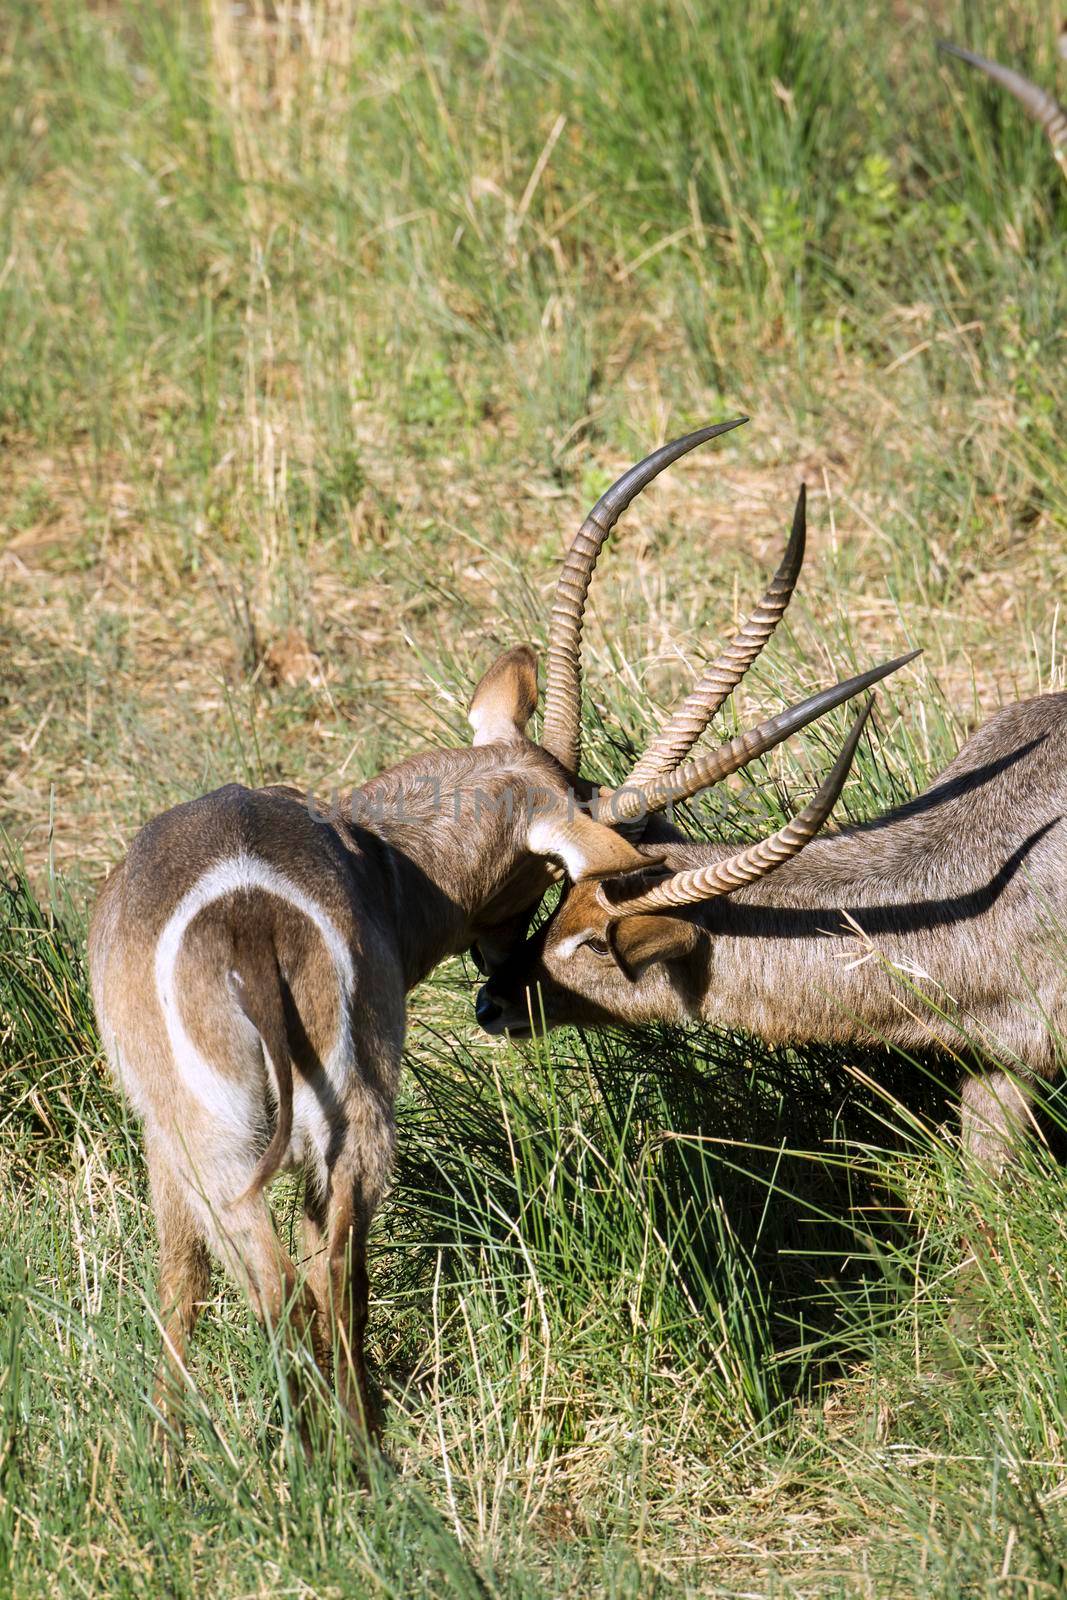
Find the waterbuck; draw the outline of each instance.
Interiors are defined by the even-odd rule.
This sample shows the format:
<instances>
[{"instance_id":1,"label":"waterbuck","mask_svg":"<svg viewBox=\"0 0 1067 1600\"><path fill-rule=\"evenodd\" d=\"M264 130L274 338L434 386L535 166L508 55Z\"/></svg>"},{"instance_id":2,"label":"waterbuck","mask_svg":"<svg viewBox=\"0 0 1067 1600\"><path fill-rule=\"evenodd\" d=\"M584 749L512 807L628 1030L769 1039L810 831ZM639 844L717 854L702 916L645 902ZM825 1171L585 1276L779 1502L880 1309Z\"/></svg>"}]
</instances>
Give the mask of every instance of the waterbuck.
<instances>
[{"instance_id":1,"label":"waterbuck","mask_svg":"<svg viewBox=\"0 0 1067 1600\"><path fill-rule=\"evenodd\" d=\"M586 881L566 885L557 908L534 935L507 954L482 959L487 981L478 994L476 1015L487 1032L521 1037L562 1024L597 1025L698 1021L750 1032L773 1044L820 1041L915 1048L971 1046L978 1072L962 1085L964 1144L987 1168L998 1171L1029 1119L1030 1083L1054 1077L1067 1027L1067 956L1058 935L1067 928L1067 694L1050 694L1004 708L983 725L922 795L872 822L817 837L844 783L864 718L859 719L827 780L794 819L764 842L693 841L660 815L745 766L797 725L787 711L709 753L685 759L785 610L803 556L803 490L790 543L775 585L665 726L618 789L601 791L601 814L629 831L646 863L643 872L588 871ZM579 641L588 575L579 573L571 623L572 646ZM570 700L578 703L577 650L572 648Z\"/></svg>"},{"instance_id":2,"label":"waterbuck","mask_svg":"<svg viewBox=\"0 0 1067 1600\"><path fill-rule=\"evenodd\" d=\"M186 1343L207 1290L211 1257L222 1261L244 1287L262 1320L307 1339L324 1374L336 1359L337 1392L359 1426L374 1421L363 1356L367 1309L366 1237L388 1179L407 992L444 958L475 943L495 960L562 867L571 881L643 870L647 860L621 832L588 815L589 786L573 787L578 755L578 661L573 619L598 550L623 509L664 467L695 446L736 426L736 421L701 429L654 452L607 490L583 524L560 577L550 634L545 715L540 746L525 735L537 701L536 657L527 645L506 652L481 679L470 704L471 748L425 752L374 778L325 814L290 788L228 786L168 811L143 828L99 895L88 938L96 1016L113 1071L143 1125L159 1245L159 1292L165 1333L156 1400L164 1412L182 1389ZM306 1277L301 1277L274 1230L264 1190L277 1172L304 1168ZM813 698L795 714L797 727L885 676L893 662Z\"/></svg>"}]
</instances>

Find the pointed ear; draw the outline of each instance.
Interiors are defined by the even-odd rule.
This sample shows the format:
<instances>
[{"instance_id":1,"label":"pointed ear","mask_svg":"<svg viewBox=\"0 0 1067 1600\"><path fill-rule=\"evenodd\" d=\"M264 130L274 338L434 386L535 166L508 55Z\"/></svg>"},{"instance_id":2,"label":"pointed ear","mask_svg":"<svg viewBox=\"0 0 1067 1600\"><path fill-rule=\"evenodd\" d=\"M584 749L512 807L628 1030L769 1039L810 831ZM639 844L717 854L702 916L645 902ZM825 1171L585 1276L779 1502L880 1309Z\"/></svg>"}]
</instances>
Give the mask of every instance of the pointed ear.
<instances>
[{"instance_id":1,"label":"pointed ear","mask_svg":"<svg viewBox=\"0 0 1067 1600\"><path fill-rule=\"evenodd\" d=\"M562 861L570 878L575 882L637 872L658 866L663 856L643 854L619 834L579 810L570 814L562 808L537 816L531 822L527 838L528 847L536 855L554 856Z\"/></svg>"},{"instance_id":2,"label":"pointed ear","mask_svg":"<svg viewBox=\"0 0 1067 1600\"><path fill-rule=\"evenodd\" d=\"M691 922L671 916L637 914L610 922L607 931L608 942L619 966L627 978L635 983L653 964L681 959L692 953L701 938L700 929Z\"/></svg>"},{"instance_id":3,"label":"pointed ear","mask_svg":"<svg viewBox=\"0 0 1067 1600\"><path fill-rule=\"evenodd\" d=\"M484 675L475 689L468 712L468 719L474 731L473 746L498 742L516 742L524 737L526 727L537 705L537 656L530 645L520 645L501 655Z\"/></svg>"}]
</instances>

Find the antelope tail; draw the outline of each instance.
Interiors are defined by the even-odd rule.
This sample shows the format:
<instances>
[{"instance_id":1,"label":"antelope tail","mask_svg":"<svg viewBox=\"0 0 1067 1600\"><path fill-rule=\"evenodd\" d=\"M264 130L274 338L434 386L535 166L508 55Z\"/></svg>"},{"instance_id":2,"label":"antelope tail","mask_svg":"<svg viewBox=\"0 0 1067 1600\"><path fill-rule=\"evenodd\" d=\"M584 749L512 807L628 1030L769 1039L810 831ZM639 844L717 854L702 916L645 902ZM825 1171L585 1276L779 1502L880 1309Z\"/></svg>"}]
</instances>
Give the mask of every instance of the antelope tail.
<instances>
[{"instance_id":1,"label":"antelope tail","mask_svg":"<svg viewBox=\"0 0 1067 1600\"><path fill-rule=\"evenodd\" d=\"M284 1162L291 1139L293 1118L293 1076L282 994L282 981L276 953L270 941L250 942L238 952L229 975L230 989L240 1009L259 1034L264 1054L274 1078L277 1106L277 1118L274 1133L254 1172L248 1188L232 1204L236 1206L257 1196L270 1182Z\"/></svg>"}]
</instances>

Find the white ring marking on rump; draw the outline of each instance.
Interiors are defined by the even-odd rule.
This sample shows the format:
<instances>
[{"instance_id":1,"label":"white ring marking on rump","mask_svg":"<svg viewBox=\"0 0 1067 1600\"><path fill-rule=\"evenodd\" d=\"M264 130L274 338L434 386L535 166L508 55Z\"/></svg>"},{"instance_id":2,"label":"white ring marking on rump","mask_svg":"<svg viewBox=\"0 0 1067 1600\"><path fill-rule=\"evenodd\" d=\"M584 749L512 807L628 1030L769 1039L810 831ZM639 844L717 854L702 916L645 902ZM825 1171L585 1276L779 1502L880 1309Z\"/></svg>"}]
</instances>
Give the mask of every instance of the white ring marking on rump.
<instances>
[{"instance_id":1,"label":"white ring marking on rump","mask_svg":"<svg viewBox=\"0 0 1067 1600\"><path fill-rule=\"evenodd\" d=\"M216 863L186 892L164 927L156 947L155 966L156 989L174 1058L183 1081L208 1112L243 1134L258 1124L258 1106L252 1103L248 1087L225 1077L209 1063L195 1046L184 1025L176 987L176 969L185 933L197 914L228 893L257 889L287 902L315 926L332 961L339 983L339 1027L334 1045L323 1065L330 1080L336 1082L335 1073L349 1057L349 1006L354 974L350 948L322 907L289 878L257 858L241 854Z\"/></svg>"}]
</instances>

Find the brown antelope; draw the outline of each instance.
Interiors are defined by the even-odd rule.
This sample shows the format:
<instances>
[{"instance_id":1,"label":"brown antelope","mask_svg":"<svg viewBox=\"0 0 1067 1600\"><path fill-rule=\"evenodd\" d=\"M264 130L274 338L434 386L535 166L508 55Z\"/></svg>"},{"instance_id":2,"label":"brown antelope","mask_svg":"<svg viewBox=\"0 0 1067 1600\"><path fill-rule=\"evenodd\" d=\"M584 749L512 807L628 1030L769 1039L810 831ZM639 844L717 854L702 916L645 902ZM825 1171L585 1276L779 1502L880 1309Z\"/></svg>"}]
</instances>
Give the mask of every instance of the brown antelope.
<instances>
[{"instance_id":1,"label":"brown antelope","mask_svg":"<svg viewBox=\"0 0 1067 1600\"><path fill-rule=\"evenodd\" d=\"M999 1169L1029 1118L1029 1083L1054 1076L1067 1027L1067 961L1057 935L1067 928L1067 694L1051 694L1003 708L973 735L947 769L917 798L870 823L815 837L842 787L864 718L858 722L827 781L793 821L762 843L690 840L659 814L721 781L776 742L788 712L710 752L685 759L762 645L788 602L802 556L803 490L792 539L774 586L615 791L602 790L600 812L630 832L647 864L643 874L587 870L586 881L566 885L558 907L534 935L507 955L486 953L476 1015L487 1032L522 1037L557 1026L696 1021L754 1033L770 1043L834 1042L948 1049L966 1037L981 1071L962 1087L965 1146L991 1170ZM581 631L581 603L571 617L575 642ZM574 592L584 601L581 573Z\"/></svg>"},{"instance_id":2,"label":"brown antelope","mask_svg":"<svg viewBox=\"0 0 1067 1600\"><path fill-rule=\"evenodd\" d=\"M975 52L943 40L938 42L941 50L962 60L979 70L1014 96L1029 116L1043 128L1049 140L1055 158L1067 177L1067 109L1052 95L1017 72ZM1067 58L1067 22L1059 32L1058 47L1060 55Z\"/></svg>"},{"instance_id":3,"label":"brown antelope","mask_svg":"<svg viewBox=\"0 0 1067 1600\"><path fill-rule=\"evenodd\" d=\"M621 512L641 489L678 456L736 425L731 422L703 429L656 451L609 488L583 524L562 572L552 619L542 744L525 736L537 700L536 657L526 645L505 653L481 679L471 702L472 748L429 751L381 774L325 815L290 788L229 786L161 814L143 828L101 892L89 931L90 968L99 1027L114 1073L142 1122L159 1240L159 1291L165 1336L156 1394L162 1411L181 1393L186 1347L216 1257L243 1283L260 1318L308 1341L324 1374L336 1359L337 1391L358 1425L373 1418L362 1356L367 1313L366 1237L387 1182L393 1145L393 1110L405 1023L405 994L441 960L476 943L492 960L548 887L552 860L572 879L644 869L648 860L624 836L586 813L571 790L578 759L580 605L598 550ZM264 1190L277 1173L296 1166L306 1173L305 1248L310 1267L302 1279L274 1231ZM883 666L812 698L765 736L763 748L886 675ZM802 522L791 549L798 571Z\"/></svg>"}]
</instances>

